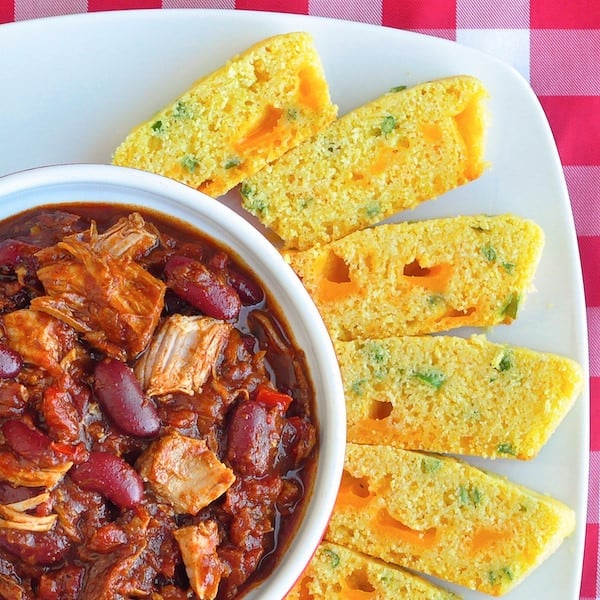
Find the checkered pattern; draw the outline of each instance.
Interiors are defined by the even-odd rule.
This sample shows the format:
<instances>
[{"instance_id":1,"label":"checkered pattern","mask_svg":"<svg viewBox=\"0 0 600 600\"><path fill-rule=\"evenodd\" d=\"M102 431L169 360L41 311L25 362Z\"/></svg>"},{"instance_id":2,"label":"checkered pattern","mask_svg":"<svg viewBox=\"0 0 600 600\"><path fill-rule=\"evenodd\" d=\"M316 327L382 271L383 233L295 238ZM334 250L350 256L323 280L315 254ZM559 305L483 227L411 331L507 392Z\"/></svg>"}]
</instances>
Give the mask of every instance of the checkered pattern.
<instances>
[{"instance_id":1,"label":"checkered pattern","mask_svg":"<svg viewBox=\"0 0 600 600\"><path fill-rule=\"evenodd\" d=\"M600 599L599 554L600 526L600 277L600 174L600 0L170 0L0 0L0 23L62 14L121 9L154 8L194 8L249 9L316 15L383 25L416 31L454 40L487 51L509 62L530 81L548 117L557 142L571 197L583 266L589 322L591 371L591 413L590 486L587 534L581 600Z\"/></svg>"}]
</instances>

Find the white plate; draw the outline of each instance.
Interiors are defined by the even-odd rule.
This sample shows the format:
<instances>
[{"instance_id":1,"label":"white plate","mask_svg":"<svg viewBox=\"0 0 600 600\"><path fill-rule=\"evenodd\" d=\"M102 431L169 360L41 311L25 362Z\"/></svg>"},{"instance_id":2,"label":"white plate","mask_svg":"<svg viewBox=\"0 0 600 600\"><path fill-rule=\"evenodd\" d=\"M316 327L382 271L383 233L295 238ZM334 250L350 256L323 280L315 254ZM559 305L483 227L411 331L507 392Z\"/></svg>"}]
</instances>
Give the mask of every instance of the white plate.
<instances>
[{"instance_id":1,"label":"white plate","mask_svg":"<svg viewBox=\"0 0 600 600\"><path fill-rule=\"evenodd\" d=\"M489 106L491 117L487 155L493 166L480 179L410 212L411 219L462 214L512 212L536 220L545 230L547 242L535 280L536 292L529 297L514 325L497 327L489 333L492 339L560 353L578 360L587 371L587 346L583 289L575 232L562 169L546 119L528 84L511 68L486 55L448 41L375 26L292 15L238 11L194 11L176 10L99 13L25 22L0 26L0 175L35 166L74 162L110 162L112 152L132 126L146 119L188 87L198 77L222 65L228 58L266 36L287 31L302 30L312 32L327 74L333 100L340 107L340 115L398 85L408 85L443 76L465 73L480 77L491 93ZM474 462L555 497L576 509L577 532L506 598L510 600L566 600L578 598L586 518L589 413L587 389L540 455L528 464L504 460ZM450 586L470 600L486 596ZM232 192L225 201L235 206L238 197Z\"/></svg>"}]
</instances>

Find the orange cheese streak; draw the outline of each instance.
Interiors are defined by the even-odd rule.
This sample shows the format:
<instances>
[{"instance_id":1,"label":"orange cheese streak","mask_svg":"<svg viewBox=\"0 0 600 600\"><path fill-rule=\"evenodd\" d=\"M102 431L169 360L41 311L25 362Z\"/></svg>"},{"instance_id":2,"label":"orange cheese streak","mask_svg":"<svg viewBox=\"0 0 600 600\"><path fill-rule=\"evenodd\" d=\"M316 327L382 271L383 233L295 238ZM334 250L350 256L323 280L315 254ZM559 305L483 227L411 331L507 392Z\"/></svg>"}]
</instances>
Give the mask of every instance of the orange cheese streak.
<instances>
[{"instance_id":1,"label":"orange cheese streak","mask_svg":"<svg viewBox=\"0 0 600 600\"><path fill-rule=\"evenodd\" d=\"M437 528L431 528L423 531L412 529L390 515L386 509L381 509L373 521L374 531L384 531L386 539L395 538L398 540L420 548L427 549L431 548L435 545L437 538Z\"/></svg>"},{"instance_id":2,"label":"orange cheese streak","mask_svg":"<svg viewBox=\"0 0 600 600\"><path fill-rule=\"evenodd\" d=\"M437 528L431 528L423 531L412 529L390 515L386 508L381 508L373 519L373 532L384 532L387 539L391 537L414 546L427 549L433 547L437 540ZM363 479L356 478L344 471L336 502L336 509L346 509L363 510L369 507L376 497L375 493L371 492Z\"/></svg>"},{"instance_id":3,"label":"orange cheese streak","mask_svg":"<svg viewBox=\"0 0 600 600\"><path fill-rule=\"evenodd\" d=\"M323 80L312 66L308 66L300 70L298 75L299 81L298 95L300 103L313 110L319 110L324 104L328 94L326 82Z\"/></svg>"},{"instance_id":4,"label":"orange cheese streak","mask_svg":"<svg viewBox=\"0 0 600 600\"><path fill-rule=\"evenodd\" d=\"M249 131L245 136L235 144L235 149L241 153L249 153L257 150L261 148L267 148L275 143L280 138L280 132L278 126L279 120L282 114L282 110L271 106L267 108L265 113L262 117Z\"/></svg>"},{"instance_id":5,"label":"orange cheese streak","mask_svg":"<svg viewBox=\"0 0 600 600\"><path fill-rule=\"evenodd\" d=\"M489 528L481 528L476 530L471 539L471 554L475 554L492 547L498 543L502 542L511 536L511 532Z\"/></svg>"}]
</instances>

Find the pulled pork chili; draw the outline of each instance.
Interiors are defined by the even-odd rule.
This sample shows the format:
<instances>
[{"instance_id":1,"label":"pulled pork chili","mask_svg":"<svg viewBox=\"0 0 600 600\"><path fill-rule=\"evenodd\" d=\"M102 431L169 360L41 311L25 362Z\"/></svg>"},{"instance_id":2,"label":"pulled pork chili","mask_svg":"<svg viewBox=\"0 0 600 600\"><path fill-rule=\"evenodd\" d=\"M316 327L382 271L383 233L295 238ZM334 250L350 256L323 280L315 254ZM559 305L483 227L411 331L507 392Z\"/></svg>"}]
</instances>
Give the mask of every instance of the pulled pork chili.
<instances>
[{"instance_id":1,"label":"pulled pork chili","mask_svg":"<svg viewBox=\"0 0 600 600\"><path fill-rule=\"evenodd\" d=\"M313 393L303 356L282 327L283 320L258 282L228 253L185 224L151 212L116 205L78 204L49 206L32 210L0 223L0 598L59 600L148 598L154 600L237 598L273 569L297 522L315 468L316 428L313 419Z\"/></svg>"}]
</instances>

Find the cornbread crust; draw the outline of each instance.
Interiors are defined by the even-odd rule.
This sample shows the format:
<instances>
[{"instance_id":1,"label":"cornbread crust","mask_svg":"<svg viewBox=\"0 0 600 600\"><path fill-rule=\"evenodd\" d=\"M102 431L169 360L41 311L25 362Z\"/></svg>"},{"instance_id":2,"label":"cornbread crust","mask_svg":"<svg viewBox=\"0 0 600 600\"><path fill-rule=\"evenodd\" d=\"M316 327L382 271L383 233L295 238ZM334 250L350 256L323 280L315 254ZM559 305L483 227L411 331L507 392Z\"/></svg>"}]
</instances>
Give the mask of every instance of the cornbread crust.
<instances>
[{"instance_id":1,"label":"cornbread crust","mask_svg":"<svg viewBox=\"0 0 600 600\"><path fill-rule=\"evenodd\" d=\"M459 600L459 596L436 585L421 577L406 570L330 542L322 542L312 560L301 578L284 600L305 600L371 598L382 600Z\"/></svg>"},{"instance_id":2,"label":"cornbread crust","mask_svg":"<svg viewBox=\"0 0 600 600\"><path fill-rule=\"evenodd\" d=\"M346 398L349 442L392 445L400 448L495 458L531 459L535 457L570 409L581 390L583 382L581 366L569 358L488 341L482 334L466 339L453 336L413 336L385 338L374 340L337 341L335 347L343 378Z\"/></svg>"},{"instance_id":3,"label":"cornbread crust","mask_svg":"<svg viewBox=\"0 0 600 600\"><path fill-rule=\"evenodd\" d=\"M471 589L498 596L509 591L547 557L574 531L575 513L561 502L450 457L396 449L388 446L371 446L348 443L344 473L335 508L325 538L330 541L410 569L436 576Z\"/></svg>"},{"instance_id":4,"label":"cornbread crust","mask_svg":"<svg viewBox=\"0 0 600 600\"><path fill-rule=\"evenodd\" d=\"M113 163L160 174L182 182L215 197L221 195L330 123L337 116L337 107L331 103L322 65L311 36L304 32L292 32L271 37L258 43L230 60L220 69L199 79L184 93L145 122L137 126L118 147L113 156Z\"/></svg>"},{"instance_id":5,"label":"cornbread crust","mask_svg":"<svg viewBox=\"0 0 600 600\"><path fill-rule=\"evenodd\" d=\"M342 340L434 333L464 326L490 326L513 321L531 285L544 243L543 230L532 221L511 215L493 216L464 216L382 225L355 232L339 240L301 252L285 251L284 255L314 300L332 337Z\"/></svg>"},{"instance_id":6,"label":"cornbread crust","mask_svg":"<svg viewBox=\"0 0 600 600\"><path fill-rule=\"evenodd\" d=\"M304 249L333 240L378 222L402 210L410 208L479 177L487 166L484 157L487 92L480 80L470 76L456 76L421 84L411 88L388 92L379 98L348 113L322 131L252 177L247 178L242 185L243 206L280 237L285 248Z\"/></svg>"}]
</instances>

